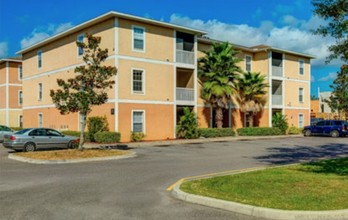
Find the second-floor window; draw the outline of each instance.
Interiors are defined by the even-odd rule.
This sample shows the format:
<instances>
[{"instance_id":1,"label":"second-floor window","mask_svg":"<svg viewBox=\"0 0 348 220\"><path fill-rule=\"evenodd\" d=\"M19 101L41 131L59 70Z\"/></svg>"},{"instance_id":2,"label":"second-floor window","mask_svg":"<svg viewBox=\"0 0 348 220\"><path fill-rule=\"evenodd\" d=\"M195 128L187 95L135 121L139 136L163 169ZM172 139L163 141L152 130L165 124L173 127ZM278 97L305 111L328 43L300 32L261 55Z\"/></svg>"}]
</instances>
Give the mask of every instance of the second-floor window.
<instances>
[{"instance_id":1,"label":"second-floor window","mask_svg":"<svg viewBox=\"0 0 348 220\"><path fill-rule=\"evenodd\" d=\"M42 83L38 83L38 100L41 101L42 99L43 90L42 92L43 88L43 87Z\"/></svg>"},{"instance_id":2,"label":"second-floor window","mask_svg":"<svg viewBox=\"0 0 348 220\"><path fill-rule=\"evenodd\" d=\"M42 52L40 49L37 53L38 61L38 68L41 68L42 66Z\"/></svg>"},{"instance_id":3,"label":"second-floor window","mask_svg":"<svg viewBox=\"0 0 348 220\"><path fill-rule=\"evenodd\" d=\"M299 102L302 103L304 102L304 89L303 88L299 88Z\"/></svg>"},{"instance_id":4,"label":"second-floor window","mask_svg":"<svg viewBox=\"0 0 348 220\"><path fill-rule=\"evenodd\" d=\"M23 70L22 65L19 65L18 68L18 79L21 80L22 80L23 74Z\"/></svg>"},{"instance_id":5,"label":"second-floor window","mask_svg":"<svg viewBox=\"0 0 348 220\"><path fill-rule=\"evenodd\" d=\"M133 50L140 51L145 51L145 28L141 27L133 26Z\"/></svg>"},{"instance_id":6,"label":"second-floor window","mask_svg":"<svg viewBox=\"0 0 348 220\"><path fill-rule=\"evenodd\" d=\"M133 69L132 72L132 92L135 93L144 93L144 72L143 70L139 70Z\"/></svg>"},{"instance_id":7,"label":"second-floor window","mask_svg":"<svg viewBox=\"0 0 348 220\"><path fill-rule=\"evenodd\" d=\"M21 91L19 91L18 95L18 99L19 105L22 105L23 103L23 92Z\"/></svg>"},{"instance_id":8,"label":"second-floor window","mask_svg":"<svg viewBox=\"0 0 348 220\"><path fill-rule=\"evenodd\" d=\"M299 73L300 75L304 75L304 60L299 60Z\"/></svg>"},{"instance_id":9,"label":"second-floor window","mask_svg":"<svg viewBox=\"0 0 348 220\"><path fill-rule=\"evenodd\" d=\"M82 56L84 52L83 48L82 47L78 47L78 56ZM83 42L84 40L84 35L82 34L80 35L78 35L77 40L79 42Z\"/></svg>"},{"instance_id":10,"label":"second-floor window","mask_svg":"<svg viewBox=\"0 0 348 220\"><path fill-rule=\"evenodd\" d=\"M251 56L247 55L246 57L245 55L245 70L248 72L252 71L251 70L251 59L252 61Z\"/></svg>"}]
</instances>

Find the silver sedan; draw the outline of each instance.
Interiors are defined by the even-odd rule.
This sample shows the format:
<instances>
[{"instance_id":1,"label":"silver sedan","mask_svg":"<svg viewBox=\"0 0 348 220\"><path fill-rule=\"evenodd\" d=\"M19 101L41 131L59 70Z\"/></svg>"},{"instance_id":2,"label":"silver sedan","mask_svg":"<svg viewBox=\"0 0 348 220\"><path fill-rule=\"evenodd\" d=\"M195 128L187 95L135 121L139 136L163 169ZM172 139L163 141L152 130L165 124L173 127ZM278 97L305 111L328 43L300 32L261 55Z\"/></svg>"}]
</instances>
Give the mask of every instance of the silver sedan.
<instances>
[{"instance_id":1,"label":"silver sedan","mask_svg":"<svg viewBox=\"0 0 348 220\"><path fill-rule=\"evenodd\" d=\"M13 133L12 129L6 126L2 125L0 125L0 143L4 141L4 137L5 135L9 135Z\"/></svg>"},{"instance_id":2,"label":"silver sedan","mask_svg":"<svg viewBox=\"0 0 348 220\"><path fill-rule=\"evenodd\" d=\"M18 131L11 135L5 135L3 146L10 149L17 150L22 150L28 152L34 151L41 148L43 149L52 148L77 148L79 140L79 137L70 136L66 136L57 131L53 129L45 128L32 128L28 129L25 129Z\"/></svg>"}]
</instances>

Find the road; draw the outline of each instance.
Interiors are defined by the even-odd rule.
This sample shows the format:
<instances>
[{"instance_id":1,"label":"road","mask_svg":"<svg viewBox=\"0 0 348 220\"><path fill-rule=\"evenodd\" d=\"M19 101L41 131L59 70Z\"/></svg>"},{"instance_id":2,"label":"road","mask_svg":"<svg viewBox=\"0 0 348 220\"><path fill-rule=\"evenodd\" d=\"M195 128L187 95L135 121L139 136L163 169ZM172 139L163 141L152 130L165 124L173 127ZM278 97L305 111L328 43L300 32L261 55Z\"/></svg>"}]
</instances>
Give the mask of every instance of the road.
<instances>
[{"instance_id":1,"label":"road","mask_svg":"<svg viewBox=\"0 0 348 220\"><path fill-rule=\"evenodd\" d=\"M200 219L219 219L252 220L249 217L216 209L183 202L172 197L166 188L178 180L185 177L230 170L291 163L325 157L334 157L348 155L348 138L311 137L307 138L298 137L294 138L263 140L237 141L197 144L190 144L170 146L144 147L133 149L139 155L135 158L100 162L92 162L73 164L39 165L20 162L8 159L7 156L11 151L0 146L0 219L60 219L64 220L71 219L77 220L81 219L156 219Z\"/></svg>"}]
</instances>

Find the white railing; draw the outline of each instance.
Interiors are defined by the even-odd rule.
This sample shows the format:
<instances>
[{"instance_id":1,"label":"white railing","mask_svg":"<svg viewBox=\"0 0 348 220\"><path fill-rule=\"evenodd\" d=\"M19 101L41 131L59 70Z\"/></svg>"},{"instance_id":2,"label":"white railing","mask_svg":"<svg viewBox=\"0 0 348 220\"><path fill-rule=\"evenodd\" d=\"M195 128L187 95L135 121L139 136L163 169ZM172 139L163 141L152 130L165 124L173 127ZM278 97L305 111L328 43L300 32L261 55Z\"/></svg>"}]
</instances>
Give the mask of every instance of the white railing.
<instances>
[{"instance_id":1,"label":"white railing","mask_svg":"<svg viewBox=\"0 0 348 220\"><path fill-rule=\"evenodd\" d=\"M272 76L277 76L282 77L282 67L274 66L272 66Z\"/></svg>"},{"instance_id":2,"label":"white railing","mask_svg":"<svg viewBox=\"0 0 348 220\"><path fill-rule=\"evenodd\" d=\"M176 53L176 62L181 63L190 64L194 64L194 52L186 51L182 50L178 50L177 48Z\"/></svg>"},{"instance_id":3,"label":"white railing","mask_svg":"<svg viewBox=\"0 0 348 220\"><path fill-rule=\"evenodd\" d=\"M272 95L272 105L283 105L283 101L282 103L283 100L282 95Z\"/></svg>"},{"instance_id":4,"label":"white railing","mask_svg":"<svg viewBox=\"0 0 348 220\"><path fill-rule=\"evenodd\" d=\"M194 89L192 88L176 88L176 100L179 101L194 101Z\"/></svg>"}]
</instances>

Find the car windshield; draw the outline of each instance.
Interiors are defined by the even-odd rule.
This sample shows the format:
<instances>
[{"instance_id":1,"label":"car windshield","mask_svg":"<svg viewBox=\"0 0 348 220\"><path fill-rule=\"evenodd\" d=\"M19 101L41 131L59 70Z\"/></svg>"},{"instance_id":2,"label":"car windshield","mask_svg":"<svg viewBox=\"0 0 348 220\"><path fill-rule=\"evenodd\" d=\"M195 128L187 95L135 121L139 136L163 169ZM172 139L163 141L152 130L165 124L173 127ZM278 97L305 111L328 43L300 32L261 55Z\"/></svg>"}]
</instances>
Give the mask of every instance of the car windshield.
<instances>
[{"instance_id":1,"label":"car windshield","mask_svg":"<svg viewBox=\"0 0 348 220\"><path fill-rule=\"evenodd\" d=\"M15 134L19 134L20 135L25 133L30 130L32 129L25 129L15 132Z\"/></svg>"}]
</instances>

